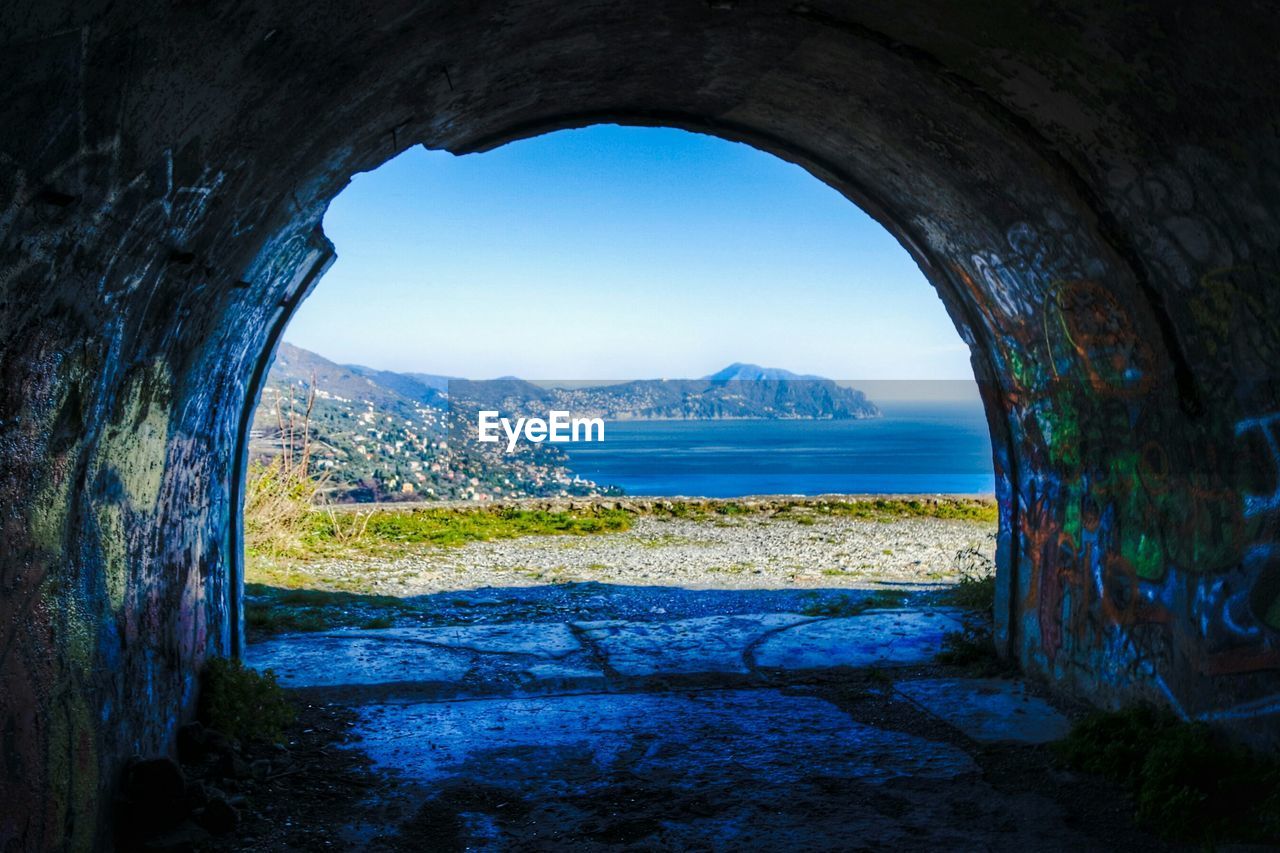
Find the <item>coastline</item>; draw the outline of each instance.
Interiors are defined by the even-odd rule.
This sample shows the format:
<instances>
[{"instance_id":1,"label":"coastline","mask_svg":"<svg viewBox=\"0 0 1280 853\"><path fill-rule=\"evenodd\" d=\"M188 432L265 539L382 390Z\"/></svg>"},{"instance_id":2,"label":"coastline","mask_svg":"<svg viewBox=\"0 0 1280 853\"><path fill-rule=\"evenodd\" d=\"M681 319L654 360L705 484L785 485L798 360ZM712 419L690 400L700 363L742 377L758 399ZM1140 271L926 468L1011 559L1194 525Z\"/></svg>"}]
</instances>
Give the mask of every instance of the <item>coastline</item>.
<instances>
[{"instance_id":1,"label":"coastline","mask_svg":"<svg viewBox=\"0 0 1280 853\"><path fill-rule=\"evenodd\" d=\"M402 511L440 509L445 510L487 510L498 509L539 510L551 512L591 509L611 509L642 512L665 508L669 505L679 504L711 511L728 506L739 506L750 510L767 511L784 507L813 507L825 504L872 504L876 502L917 502L926 506L939 506L947 504L997 505L994 493L886 493L760 494L726 498L691 495L643 495L539 497L492 500L443 500L435 501L413 500L387 502L339 503L325 505L324 510L349 511Z\"/></svg>"}]
</instances>

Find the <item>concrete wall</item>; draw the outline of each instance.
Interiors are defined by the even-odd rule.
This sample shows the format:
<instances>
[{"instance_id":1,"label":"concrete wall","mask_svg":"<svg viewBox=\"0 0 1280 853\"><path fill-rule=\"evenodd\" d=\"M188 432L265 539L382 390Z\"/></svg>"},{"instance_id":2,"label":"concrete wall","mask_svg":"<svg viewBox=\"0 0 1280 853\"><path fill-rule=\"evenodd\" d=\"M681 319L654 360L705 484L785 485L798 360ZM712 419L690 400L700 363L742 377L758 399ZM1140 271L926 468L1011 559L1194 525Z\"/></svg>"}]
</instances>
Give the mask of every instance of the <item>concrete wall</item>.
<instances>
[{"instance_id":1,"label":"concrete wall","mask_svg":"<svg viewBox=\"0 0 1280 853\"><path fill-rule=\"evenodd\" d=\"M930 0L792 3L659 1L603 3L349 1L11 4L0 18L0 432L0 745L0 849L83 849L102 844L110 791L126 756L164 752L193 701L194 675L206 655L234 652L238 602L235 482L249 388L288 313L332 255L317 224L348 177L418 143L468 152L550 129L607 120L688 127L751 143L802 164L879 218L920 262L969 345L987 400L1002 508L1000 635L1030 673L1105 704L1151 697L1273 745L1280 730L1280 551L1273 558L1280 515L1280 400L1273 372L1280 340L1280 68L1277 17L1261 5L1158 2L1125 4L956 4Z\"/></svg>"}]
</instances>

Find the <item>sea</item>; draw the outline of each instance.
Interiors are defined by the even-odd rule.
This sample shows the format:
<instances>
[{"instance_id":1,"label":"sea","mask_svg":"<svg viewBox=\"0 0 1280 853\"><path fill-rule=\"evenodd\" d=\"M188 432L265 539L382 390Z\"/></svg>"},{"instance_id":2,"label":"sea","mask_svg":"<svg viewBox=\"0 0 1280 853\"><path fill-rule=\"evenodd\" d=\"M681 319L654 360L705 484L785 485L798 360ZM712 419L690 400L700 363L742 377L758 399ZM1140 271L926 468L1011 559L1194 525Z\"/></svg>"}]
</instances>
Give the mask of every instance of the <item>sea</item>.
<instances>
[{"instance_id":1,"label":"sea","mask_svg":"<svg viewBox=\"0 0 1280 853\"><path fill-rule=\"evenodd\" d=\"M793 495L886 493L901 494L993 494L994 480L989 432L980 403L974 402L880 402L883 417L857 420L739 420L607 421L604 442L567 444L572 470L581 477L622 488L628 495L726 497L772 494Z\"/></svg>"}]
</instances>

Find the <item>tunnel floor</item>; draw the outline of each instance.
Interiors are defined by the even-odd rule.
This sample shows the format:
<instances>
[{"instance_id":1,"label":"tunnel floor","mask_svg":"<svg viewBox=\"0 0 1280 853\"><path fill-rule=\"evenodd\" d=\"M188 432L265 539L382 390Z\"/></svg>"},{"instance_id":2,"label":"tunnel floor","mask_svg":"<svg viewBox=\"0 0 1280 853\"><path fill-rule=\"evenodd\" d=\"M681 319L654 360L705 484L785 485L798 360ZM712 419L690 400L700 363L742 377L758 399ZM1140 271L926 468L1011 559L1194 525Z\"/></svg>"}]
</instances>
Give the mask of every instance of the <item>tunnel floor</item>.
<instances>
[{"instance_id":1,"label":"tunnel floor","mask_svg":"<svg viewBox=\"0 0 1280 853\"><path fill-rule=\"evenodd\" d=\"M574 849L945 849L1166 849L1131 825L1132 806L1120 792L1055 767L1046 744L1064 734L1076 709L1055 705L1016 679L973 676L933 661L946 633L960 628L966 615L946 608L918 608L820 618L785 612L706 616L658 621L525 622L286 635L249 646L248 663L272 670L306 709L303 740L330 739L309 749L315 768L292 774L280 790L254 793L262 813L228 841L229 849L505 850ZM320 791L330 804L315 808L316 778L349 781Z\"/></svg>"}]
</instances>

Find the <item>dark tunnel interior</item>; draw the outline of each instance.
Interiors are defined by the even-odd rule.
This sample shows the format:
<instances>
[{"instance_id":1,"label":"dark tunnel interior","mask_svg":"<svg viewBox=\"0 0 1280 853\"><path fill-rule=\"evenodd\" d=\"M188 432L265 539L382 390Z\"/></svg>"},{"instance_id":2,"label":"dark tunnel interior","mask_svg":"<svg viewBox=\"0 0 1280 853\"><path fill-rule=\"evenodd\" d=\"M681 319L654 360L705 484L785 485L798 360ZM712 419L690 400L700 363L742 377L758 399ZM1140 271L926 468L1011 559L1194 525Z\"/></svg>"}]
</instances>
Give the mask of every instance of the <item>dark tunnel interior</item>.
<instances>
[{"instance_id":1,"label":"dark tunnel interior","mask_svg":"<svg viewBox=\"0 0 1280 853\"><path fill-rule=\"evenodd\" d=\"M472 153L559 128L611 123L680 127L747 143L801 165L882 222L921 265L970 349L991 430L999 506L997 642L1030 678L1103 707L1149 700L1266 749L1280 744L1280 387L1274 374L1280 345L1280 18L1272 4L845 2L452 3L261 2L13 3L0 12L0 116L0 493L5 539L0 555L0 848L87 850L104 844L112 792L127 758L171 752L178 727L192 716L202 662L241 651L240 506L249 419L263 375L290 315L334 258L320 219L346 181L414 145Z\"/></svg>"}]
</instances>

